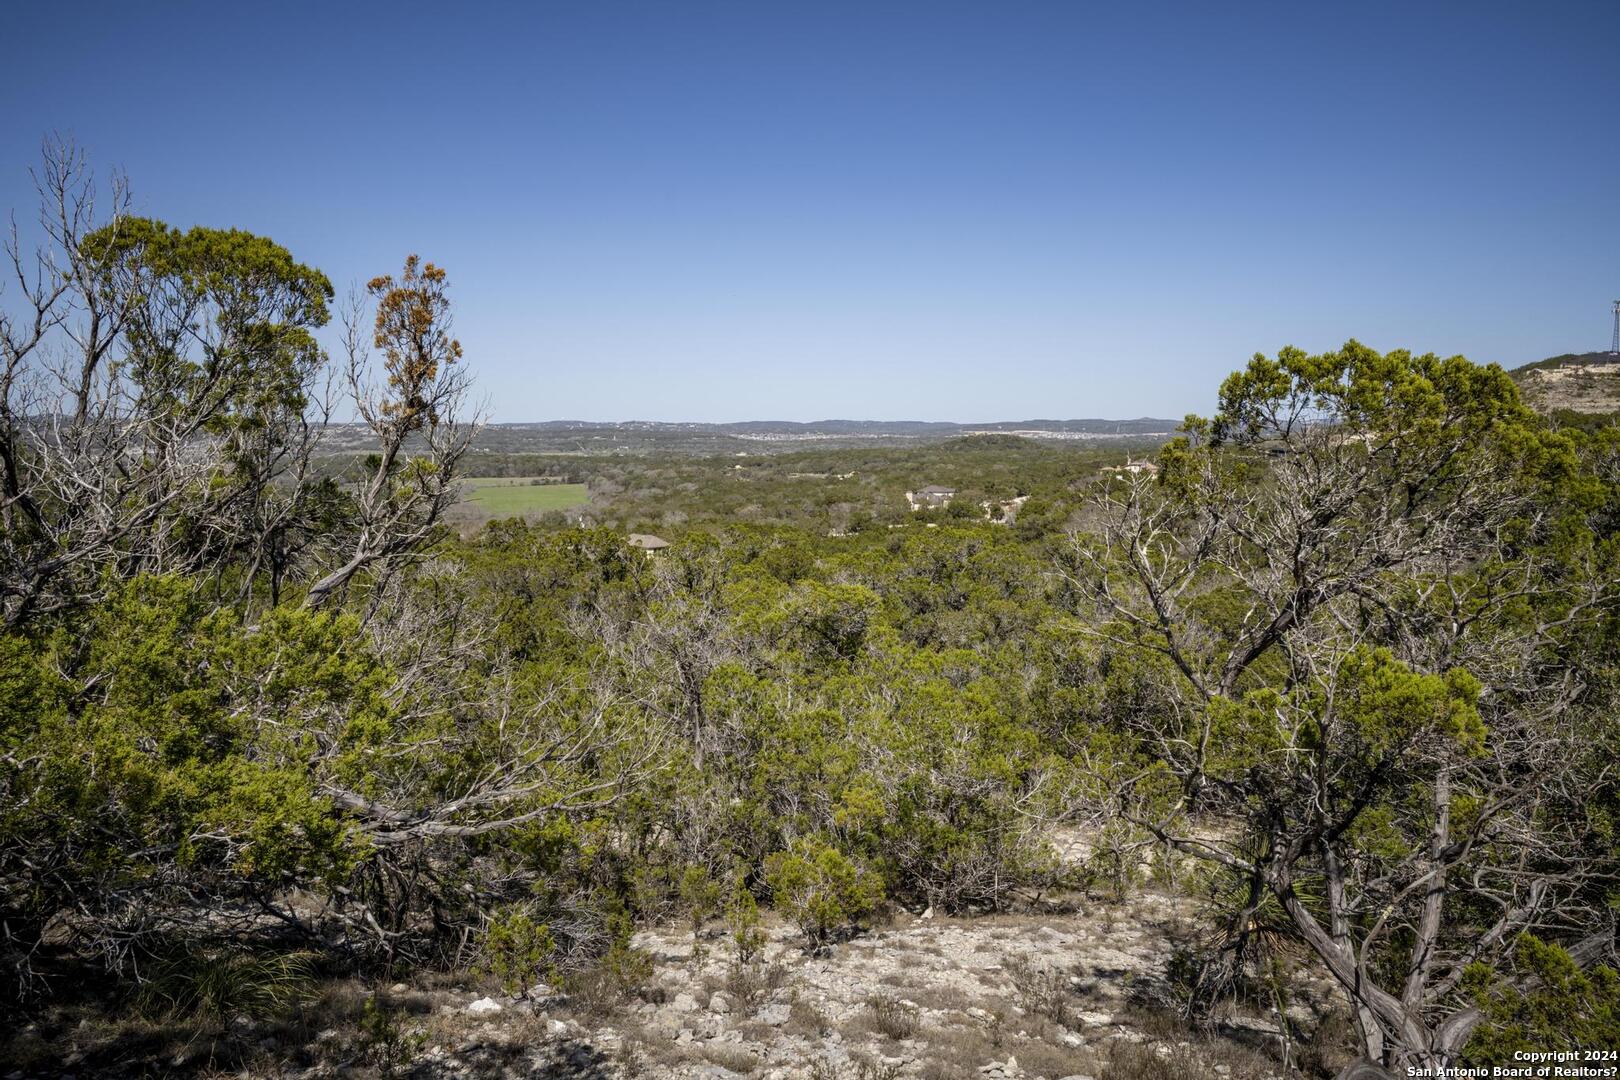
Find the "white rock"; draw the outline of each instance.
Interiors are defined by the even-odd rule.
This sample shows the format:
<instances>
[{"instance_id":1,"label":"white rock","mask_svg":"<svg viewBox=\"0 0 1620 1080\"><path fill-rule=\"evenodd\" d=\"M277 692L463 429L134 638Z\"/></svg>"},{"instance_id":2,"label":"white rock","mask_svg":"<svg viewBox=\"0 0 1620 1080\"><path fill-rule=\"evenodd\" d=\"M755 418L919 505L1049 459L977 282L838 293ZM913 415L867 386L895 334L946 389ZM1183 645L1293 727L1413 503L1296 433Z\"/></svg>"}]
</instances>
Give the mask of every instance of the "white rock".
<instances>
[{"instance_id":1,"label":"white rock","mask_svg":"<svg viewBox=\"0 0 1620 1080\"><path fill-rule=\"evenodd\" d=\"M671 1007L678 1011L685 1012L697 1011L699 1007L697 1000L690 993L682 992L676 995L671 1003Z\"/></svg>"},{"instance_id":2,"label":"white rock","mask_svg":"<svg viewBox=\"0 0 1620 1080\"><path fill-rule=\"evenodd\" d=\"M466 1013L473 1016L485 1016L497 1014L503 1011L503 1006L488 996L471 1002L465 1009Z\"/></svg>"},{"instance_id":3,"label":"white rock","mask_svg":"<svg viewBox=\"0 0 1620 1080\"><path fill-rule=\"evenodd\" d=\"M788 1022L791 1012L790 1006L783 1004L771 1004L760 1010L757 1017L761 1022L773 1026L780 1026Z\"/></svg>"},{"instance_id":4,"label":"white rock","mask_svg":"<svg viewBox=\"0 0 1620 1080\"><path fill-rule=\"evenodd\" d=\"M709 1006L710 1011L721 1014L732 1012L732 1005L728 996L722 992L716 992L711 997L709 1001Z\"/></svg>"}]
</instances>

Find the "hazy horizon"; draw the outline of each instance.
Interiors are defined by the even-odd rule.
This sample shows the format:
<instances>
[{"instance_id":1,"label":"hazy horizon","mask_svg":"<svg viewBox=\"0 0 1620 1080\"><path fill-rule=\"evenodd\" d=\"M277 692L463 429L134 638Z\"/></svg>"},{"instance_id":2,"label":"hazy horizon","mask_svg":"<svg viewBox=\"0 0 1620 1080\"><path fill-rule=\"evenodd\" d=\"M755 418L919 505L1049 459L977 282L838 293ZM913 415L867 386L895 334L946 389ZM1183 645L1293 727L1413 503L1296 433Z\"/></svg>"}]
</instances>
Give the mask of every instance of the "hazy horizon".
<instances>
[{"instance_id":1,"label":"hazy horizon","mask_svg":"<svg viewBox=\"0 0 1620 1080\"><path fill-rule=\"evenodd\" d=\"M647 424L677 425L732 426L746 424L776 424L806 426L834 423L873 424L902 424L909 423L959 426L966 427L1024 423L1134 423L1146 421L1164 421L1179 425L1182 419L1160 416L1110 417L1090 416L1056 417L1011 417L963 419L908 416L879 417L850 415L819 417L807 420L798 420L777 416L749 416L718 420L660 419L633 416L598 418L579 416L565 416L527 419L493 420L488 423L498 426L513 426L572 423L602 425Z\"/></svg>"}]
</instances>

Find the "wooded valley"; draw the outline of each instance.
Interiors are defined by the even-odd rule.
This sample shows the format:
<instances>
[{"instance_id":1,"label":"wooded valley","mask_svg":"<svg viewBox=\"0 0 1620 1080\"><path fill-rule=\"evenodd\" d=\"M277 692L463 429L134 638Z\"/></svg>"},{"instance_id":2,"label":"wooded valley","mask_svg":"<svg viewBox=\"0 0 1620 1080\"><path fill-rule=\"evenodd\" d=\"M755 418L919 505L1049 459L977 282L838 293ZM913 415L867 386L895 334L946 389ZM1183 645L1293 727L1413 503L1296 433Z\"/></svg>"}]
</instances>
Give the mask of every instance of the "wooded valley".
<instances>
[{"instance_id":1,"label":"wooded valley","mask_svg":"<svg viewBox=\"0 0 1620 1080\"><path fill-rule=\"evenodd\" d=\"M1620 1046L1614 927L1620 892L1620 727L1614 718L1620 607L1620 428L1561 424L1530 410L1500 367L1360 346L1253 357L1219 386L1219 409L1161 444L1048 443L997 434L900 447L795 448L751 455L529 456L514 474L587 485L585 505L453 528L460 483L501 469L478 461L477 357L461 355L447 269L413 255L342 303L325 275L266 237L138 217L123 185L98 185L75 148L54 144L41 172L42 231L13 241L0 333L0 1056L24 1075L501 1075L428 1071L428 1027L409 995L455 986L512 1013L532 1003L591 1052L555 1075L726 1075L979 1077L983 1060L917 1049L926 1027L973 1029L975 1008L1051 1057L1001 1075L1216 1075L1188 1058L1237 1011L1273 1025L1226 1076L1330 1076L1360 1060L1383 1069L1510 1063L1515 1053ZM873 990L832 1058L750 1056L716 1038L703 1059L648 1021L712 964L731 1024L775 1010L817 1048L840 1023L807 1021L787 957L830 964L925 918L963 928L1131 909L1147 897L1175 905L1186 928L1131 985L1131 1008L1163 1025L1164 1054L1107 1042L1085 1012L1083 976L1049 954L1005 960L1007 1011L972 998L934 1004ZM685 942L687 974L663 977L649 933ZM363 451L322 441L338 422L364 433ZM914 510L904 494L929 484L955 493Z\"/></svg>"}]
</instances>

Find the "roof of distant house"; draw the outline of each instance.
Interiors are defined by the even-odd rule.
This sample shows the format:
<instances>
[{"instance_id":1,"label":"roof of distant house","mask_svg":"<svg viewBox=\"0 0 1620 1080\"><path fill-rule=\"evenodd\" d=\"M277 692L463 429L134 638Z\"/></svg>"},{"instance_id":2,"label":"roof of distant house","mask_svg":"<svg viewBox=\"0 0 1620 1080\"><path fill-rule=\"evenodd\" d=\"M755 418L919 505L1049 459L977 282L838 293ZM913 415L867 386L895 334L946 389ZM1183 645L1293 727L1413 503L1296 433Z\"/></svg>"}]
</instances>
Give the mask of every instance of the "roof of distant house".
<instances>
[{"instance_id":1,"label":"roof of distant house","mask_svg":"<svg viewBox=\"0 0 1620 1080\"><path fill-rule=\"evenodd\" d=\"M1113 472L1139 472L1143 471L1155 473L1159 472L1159 466L1154 462L1147 460L1137 460L1128 456L1125 464L1104 466L1102 471Z\"/></svg>"},{"instance_id":2,"label":"roof of distant house","mask_svg":"<svg viewBox=\"0 0 1620 1080\"><path fill-rule=\"evenodd\" d=\"M653 534L630 533L627 540L631 546L649 551L662 549L670 546L669 542Z\"/></svg>"}]
</instances>

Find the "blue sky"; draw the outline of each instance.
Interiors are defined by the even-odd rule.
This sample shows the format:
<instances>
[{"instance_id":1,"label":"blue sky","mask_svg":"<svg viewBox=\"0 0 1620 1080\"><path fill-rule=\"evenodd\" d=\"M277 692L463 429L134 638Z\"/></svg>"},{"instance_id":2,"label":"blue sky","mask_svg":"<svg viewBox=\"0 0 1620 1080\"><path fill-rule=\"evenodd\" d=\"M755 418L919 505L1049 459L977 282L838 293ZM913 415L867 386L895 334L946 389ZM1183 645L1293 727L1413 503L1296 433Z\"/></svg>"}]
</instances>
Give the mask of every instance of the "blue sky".
<instances>
[{"instance_id":1,"label":"blue sky","mask_svg":"<svg viewBox=\"0 0 1620 1080\"><path fill-rule=\"evenodd\" d=\"M29 169L45 131L72 133L101 165L129 173L140 210L179 225L236 226L273 237L340 285L392 270L412 250L449 268L466 353L498 420L1132 417L1208 410L1219 379L1257 350L1331 348L1348 338L1511 364L1608 345L1608 304L1620 294L1620 3L1314 4L613 2L527 4L18 4L8 8L9 68L0 88L0 203L30 213Z\"/></svg>"}]
</instances>

